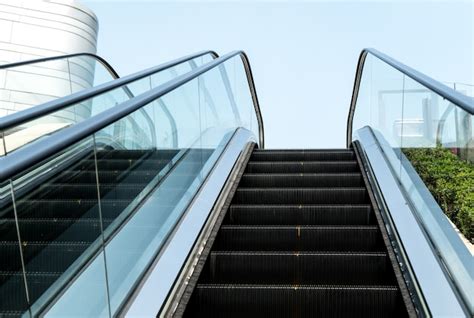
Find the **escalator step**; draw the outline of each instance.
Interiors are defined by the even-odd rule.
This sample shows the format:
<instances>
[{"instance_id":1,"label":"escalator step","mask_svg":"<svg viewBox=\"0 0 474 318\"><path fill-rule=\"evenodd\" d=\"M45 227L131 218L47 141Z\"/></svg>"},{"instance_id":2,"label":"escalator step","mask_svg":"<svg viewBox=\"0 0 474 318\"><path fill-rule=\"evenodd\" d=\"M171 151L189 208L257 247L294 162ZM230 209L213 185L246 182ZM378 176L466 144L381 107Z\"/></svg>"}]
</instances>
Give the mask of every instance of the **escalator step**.
<instances>
[{"instance_id":1,"label":"escalator step","mask_svg":"<svg viewBox=\"0 0 474 318\"><path fill-rule=\"evenodd\" d=\"M256 204L361 204L368 203L369 198L365 188L361 187L359 188L238 188L233 199L233 203Z\"/></svg>"},{"instance_id":2,"label":"escalator step","mask_svg":"<svg viewBox=\"0 0 474 318\"><path fill-rule=\"evenodd\" d=\"M370 205L254 205L232 204L224 220L224 224L259 225L369 225L374 221L371 217L372 210Z\"/></svg>"},{"instance_id":3,"label":"escalator step","mask_svg":"<svg viewBox=\"0 0 474 318\"><path fill-rule=\"evenodd\" d=\"M221 225L184 313L185 317L404 317L407 313L388 254L354 150L254 150Z\"/></svg>"},{"instance_id":4,"label":"escalator step","mask_svg":"<svg viewBox=\"0 0 474 318\"><path fill-rule=\"evenodd\" d=\"M187 310L190 317L317 317L397 317L396 307L401 301L396 286L338 286L296 285L254 285L232 284L198 284Z\"/></svg>"},{"instance_id":5,"label":"escalator step","mask_svg":"<svg viewBox=\"0 0 474 318\"><path fill-rule=\"evenodd\" d=\"M95 219L19 219L18 222L19 229L21 236L22 242L35 241L43 241L58 240L66 242L72 242L76 241L91 242L95 240L100 235L101 229L101 224L99 218ZM17 240L16 228L14 219L1 220L8 224L10 231L2 232L2 240ZM103 219L104 228L108 226L112 221L108 219Z\"/></svg>"},{"instance_id":6,"label":"escalator step","mask_svg":"<svg viewBox=\"0 0 474 318\"><path fill-rule=\"evenodd\" d=\"M147 183L155 176L158 171L149 171L145 170L133 171L109 171L99 171L99 184L114 184L122 180L127 183L134 183L138 184L143 183ZM74 171L68 170L63 172L59 176L59 180L68 180L73 183L77 183L96 184L96 171Z\"/></svg>"},{"instance_id":7,"label":"escalator step","mask_svg":"<svg viewBox=\"0 0 474 318\"><path fill-rule=\"evenodd\" d=\"M394 284L390 271L390 261L385 253L358 253L324 252L263 252L215 251L210 254L207 266L207 279L202 279L202 283L208 282L217 283L266 284L310 284L355 285L359 284L370 285L381 285Z\"/></svg>"},{"instance_id":8,"label":"escalator step","mask_svg":"<svg viewBox=\"0 0 474 318\"><path fill-rule=\"evenodd\" d=\"M18 311L11 310L2 310L0 307L0 317L4 318L8 318L10 317L15 318L20 317L24 314L24 310L16 310ZM26 305L25 306L26 308Z\"/></svg>"},{"instance_id":9,"label":"escalator step","mask_svg":"<svg viewBox=\"0 0 474 318\"><path fill-rule=\"evenodd\" d=\"M245 174L243 175L239 185L241 187L360 187L364 186L364 182L361 173L326 173L312 174Z\"/></svg>"},{"instance_id":10,"label":"escalator step","mask_svg":"<svg viewBox=\"0 0 474 318\"><path fill-rule=\"evenodd\" d=\"M24 302L25 297L24 288L18 288L24 286L24 278L22 272L8 273L10 272L0 272L0 281L2 281L0 288L0 298L2 301L0 305L0 309L7 308L10 310L19 310L26 309ZM40 297L48 287L52 285L59 277L62 273L48 272L26 272L26 278L30 300L34 301Z\"/></svg>"},{"instance_id":11,"label":"escalator step","mask_svg":"<svg viewBox=\"0 0 474 318\"><path fill-rule=\"evenodd\" d=\"M250 173L323 173L354 172L358 172L359 170L356 161L311 161L287 162L283 161L279 162L275 161L250 161L248 164L245 172Z\"/></svg>"},{"instance_id":12,"label":"escalator step","mask_svg":"<svg viewBox=\"0 0 474 318\"><path fill-rule=\"evenodd\" d=\"M25 264L28 271L34 271L38 272L47 271L51 271L62 272L84 252L91 244L87 242L25 242L22 247ZM9 271L19 271L21 267L18 244L15 242L10 242L0 241L0 252L2 256L0 263L2 270Z\"/></svg>"},{"instance_id":13,"label":"escalator step","mask_svg":"<svg viewBox=\"0 0 474 318\"><path fill-rule=\"evenodd\" d=\"M49 218L68 218L73 219L83 217L87 217L92 219L99 218L98 204L98 200L95 198L91 200L77 200L71 199L67 200L61 199L52 200L48 199L40 200L30 200L22 199L18 200L17 207L18 215L19 219L26 218L36 219ZM101 209L103 218L113 219L126 207L130 204L130 200L101 200Z\"/></svg>"},{"instance_id":14,"label":"escalator step","mask_svg":"<svg viewBox=\"0 0 474 318\"><path fill-rule=\"evenodd\" d=\"M334 161L355 160L355 155L353 151L349 150L337 150L329 149L327 150L290 150L292 151L284 150L255 150L251 156L250 161Z\"/></svg>"},{"instance_id":15,"label":"escalator step","mask_svg":"<svg viewBox=\"0 0 474 318\"><path fill-rule=\"evenodd\" d=\"M127 159L137 160L142 158L146 158L161 159L168 160L174 157L179 151L172 149L171 150L165 149L160 149L159 151L151 150L119 150L113 149L109 150L97 150L97 158L102 159L100 158Z\"/></svg>"},{"instance_id":16,"label":"escalator step","mask_svg":"<svg viewBox=\"0 0 474 318\"><path fill-rule=\"evenodd\" d=\"M244 226L222 225L215 242L213 248L217 250L256 251L383 251L383 243L377 226Z\"/></svg>"},{"instance_id":17,"label":"escalator step","mask_svg":"<svg viewBox=\"0 0 474 318\"><path fill-rule=\"evenodd\" d=\"M0 256L1 254L0 263L0 268L4 271L15 271L21 269L21 260L20 251L19 247L18 242L12 241L0 241Z\"/></svg>"},{"instance_id":18,"label":"escalator step","mask_svg":"<svg viewBox=\"0 0 474 318\"><path fill-rule=\"evenodd\" d=\"M56 200L61 199L93 199L97 198L97 184L67 184L46 184L39 187L38 192L48 196L48 199ZM101 197L105 197L110 200L120 199L121 200L132 200L143 188L143 184L126 184L112 185L106 184L100 186Z\"/></svg>"},{"instance_id":19,"label":"escalator step","mask_svg":"<svg viewBox=\"0 0 474 318\"><path fill-rule=\"evenodd\" d=\"M155 171L159 170L159 167L162 167L168 163L169 163L169 160L155 159L147 159L139 163L135 160L115 159L109 159L105 160L98 160L98 171L116 171L137 170L148 170ZM95 171L95 165L94 160L83 160L80 164L76 166L75 170L88 170Z\"/></svg>"}]
</instances>

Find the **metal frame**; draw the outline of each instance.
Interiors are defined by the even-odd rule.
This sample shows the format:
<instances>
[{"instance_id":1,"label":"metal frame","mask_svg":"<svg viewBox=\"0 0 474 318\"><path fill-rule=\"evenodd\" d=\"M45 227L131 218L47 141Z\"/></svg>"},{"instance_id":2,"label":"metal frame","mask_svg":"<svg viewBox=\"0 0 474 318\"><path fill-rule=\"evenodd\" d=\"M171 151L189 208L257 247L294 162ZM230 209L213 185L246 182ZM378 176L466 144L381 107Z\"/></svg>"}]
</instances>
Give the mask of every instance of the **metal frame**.
<instances>
[{"instance_id":1,"label":"metal frame","mask_svg":"<svg viewBox=\"0 0 474 318\"><path fill-rule=\"evenodd\" d=\"M388 56L383 53L372 48L364 48L359 57L355 78L351 102L347 121L346 144L349 148L352 141L352 133L353 119L356 108L357 100L365 61L368 54L373 56L386 63L417 82L421 84L442 97L450 101L472 115L474 115L474 98L466 96L412 68Z\"/></svg>"},{"instance_id":2,"label":"metal frame","mask_svg":"<svg viewBox=\"0 0 474 318\"><path fill-rule=\"evenodd\" d=\"M358 131L358 140L362 147L365 166L372 178L372 184L379 194L379 204L385 212L386 224L392 239L398 248L398 256L402 258L406 273L412 283L411 289L417 293L422 312L427 316L440 317L468 317L467 311L449 276L445 271L426 232L420 223L412 205L405 195L395 177L386 156L395 156L395 154L386 154L371 128L366 126Z\"/></svg>"},{"instance_id":3,"label":"metal frame","mask_svg":"<svg viewBox=\"0 0 474 318\"><path fill-rule=\"evenodd\" d=\"M153 74L195 58L209 54L215 59L219 56L213 51L203 51L174 60L133 74L119 78L117 73L113 69L105 60L97 56L99 62L105 61L103 65L118 79L102 84L43 104L26 110L22 111L0 118L0 130L6 130L24 123L60 110L98 95L146 77ZM88 53L78 53L80 54L65 55L57 57L53 57L3 65L4 68L9 67L14 67L34 63L66 58L83 55L89 55ZM133 94L126 88L127 95L132 98ZM96 56L92 54L89 56Z\"/></svg>"},{"instance_id":4,"label":"metal frame","mask_svg":"<svg viewBox=\"0 0 474 318\"><path fill-rule=\"evenodd\" d=\"M218 58L196 69L178 77L153 89L138 96L132 98L110 109L66 129L62 130L27 147L23 147L12 153L8 156L0 158L0 166L3 168L0 171L0 181L10 178L30 167L48 158L48 157L65 148L119 120L186 83L198 77L202 74L220 65L226 61L236 56L240 56L244 62L253 100L259 126L259 147L263 148L264 143L263 128L263 122L248 59L243 51L235 51ZM105 84L110 90L110 86L117 87L130 80L130 77L125 77ZM104 90L104 85L94 88L94 91ZM65 99L75 99L74 94Z\"/></svg>"},{"instance_id":5,"label":"metal frame","mask_svg":"<svg viewBox=\"0 0 474 318\"><path fill-rule=\"evenodd\" d=\"M239 51L241 59L242 59L247 77L247 79L251 93L255 110L256 115L259 128L259 149L265 149L264 136L264 125L259 104L258 98L253 77L253 75L250 64L247 54L243 51Z\"/></svg>"}]
</instances>

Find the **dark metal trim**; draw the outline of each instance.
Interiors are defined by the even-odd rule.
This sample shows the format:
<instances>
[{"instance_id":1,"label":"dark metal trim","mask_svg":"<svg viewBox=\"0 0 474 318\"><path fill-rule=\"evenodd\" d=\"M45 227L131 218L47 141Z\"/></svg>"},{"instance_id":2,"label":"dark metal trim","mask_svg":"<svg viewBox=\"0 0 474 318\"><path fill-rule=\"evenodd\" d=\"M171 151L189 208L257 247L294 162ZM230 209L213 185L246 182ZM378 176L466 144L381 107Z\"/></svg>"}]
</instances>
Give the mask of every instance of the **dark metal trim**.
<instances>
[{"instance_id":1,"label":"dark metal trim","mask_svg":"<svg viewBox=\"0 0 474 318\"><path fill-rule=\"evenodd\" d=\"M264 126L263 119L261 113L260 106L255 86L255 84L248 56L244 51L240 51L240 56L243 62L248 82L252 97L256 115L259 128L259 145L258 145L260 149L265 149L264 130Z\"/></svg>"},{"instance_id":2,"label":"dark metal trim","mask_svg":"<svg viewBox=\"0 0 474 318\"><path fill-rule=\"evenodd\" d=\"M155 73L177 65L192 59L209 54L215 59L219 56L213 51L205 51L186 56L130 75L119 78L113 81L109 82L57 99L29 109L22 111L0 118L0 130L5 130L17 126L21 124L49 114L103 93L114 89L151 75ZM28 64L28 61L4 65L4 67L10 67ZM30 61L36 63L55 59L53 58L47 58ZM71 57L71 55L67 55L56 58L64 58ZM129 97L133 96L130 91L126 92ZM108 68L113 69L105 62ZM72 55L73 56L81 55L82 54ZM104 60L100 57L100 61ZM113 71L117 77L117 73Z\"/></svg>"},{"instance_id":3,"label":"dark metal trim","mask_svg":"<svg viewBox=\"0 0 474 318\"><path fill-rule=\"evenodd\" d=\"M249 65L248 59L244 52L240 51L236 51L227 54L155 88L138 96L132 98L112 108L97 115L42 139L26 147L21 148L4 157L0 157L0 181L6 180L46 159L50 156L60 151L89 136L157 99L206 72L220 65L226 61L236 56L240 56L245 62L243 63ZM256 92L252 91L254 105L259 122L260 142L259 148L263 148L263 121L260 112ZM253 79L251 73L247 72L247 78L252 79L248 84L254 87ZM109 85L121 81L128 78L122 78L109 83Z\"/></svg>"},{"instance_id":4,"label":"dark metal trim","mask_svg":"<svg viewBox=\"0 0 474 318\"><path fill-rule=\"evenodd\" d=\"M352 140L352 135L353 119L355 111L363 70L366 57L369 54L377 58L434 92L471 114L474 115L474 98L469 97L460 93L449 87L406 65L375 49L371 48L364 48L359 57L354 83L353 92L347 121L346 142L347 147L350 147Z\"/></svg>"}]
</instances>

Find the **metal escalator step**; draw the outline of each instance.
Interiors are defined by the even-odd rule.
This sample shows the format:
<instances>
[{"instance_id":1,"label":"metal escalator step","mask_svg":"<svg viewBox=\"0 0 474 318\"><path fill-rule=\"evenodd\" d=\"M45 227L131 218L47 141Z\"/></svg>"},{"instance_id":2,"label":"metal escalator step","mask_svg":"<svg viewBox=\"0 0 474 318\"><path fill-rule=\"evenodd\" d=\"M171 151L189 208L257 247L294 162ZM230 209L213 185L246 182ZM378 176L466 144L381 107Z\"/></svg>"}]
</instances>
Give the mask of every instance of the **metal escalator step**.
<instances>
[{"instance_id":1,"label":"metal escalator step","mask_svg":"<svg viewBox=\"0 0 474 318\"><path fill-rule=\"evenodd\" d=\"M279 162L275 161L250 161L247 165L245 172L250 173L331 173L354 172L358 172L359 168L356 161L283 161Z\"/></svg>"},{"instance_id":2,"label":"metal escalator step","mask_svg":"<svg viewBox=\"0 0 474 318\"><path fill-rule=\"evenodd\" d=\"M0 268L4 271L15 271L21 269L20 248L19 250L18 242L10 241L0 241L0 256L1 254L0 263Z\"/></svg>"},{"instance_id":3,"label":"metal escalator step","mask_svg":"<svg viewBox=\"0 0 474 318\"><path fill-rule=\"evenodd\" d=\"M64 184L46 184L39 187L38 192L43 193L49 199L57 200L58 199L93 199L97 198L97 184L70 184L66 183ZM125 200L132 200L144 188L144 184L120 184L116 185L106 184L104 185L100 185L100 191L101 197L105 197L110 200L114 199Z\"/></svg>"},{"instance_id":4,"label":"metal escalator step","mask_svg":"<svg viewBox=\"0 0 474 318\"><path fill-rule=\"evenodd\" d=\"M198 284L186 312L186 317L272 317L276 318L283 317L397 317L397 305L402 301L395 286L336 286L324 285L320 286L314 285L254 285L232 284Z\"/></svg>"},{"instance_id":5,"label":"metal escalator step","mask_svg":"<svg viewBox=\"0 0 474 318\"><path fill-rule=\"evenodd\" d=\"M0 274L0 298L2 301L0 304L0 309L19 310L26 309L24 301L25 297L24 286L24 278L22 272L17 272L11 273L2 271ZM30 301L34 301L40 297L48 287L52 285L59 277L62 273L52 272L26 272L26 277Z\"/></svg>"},{"instance_id":6,"label":"metal escalator step","mask_svg":"<svg viewBox=\"0 0 474 318\"><path fill-rule=\"evenodd\" d=\"M332 252L295 252L255 251L251 252L233 251L213 251L209 257L205 275L200 282L254 284L310 284L355 285L359 284L370 285L380 285L395 284L390 273L390 261L385 253L360 253L354 252L350 253Z\"/></svg>"},{"instance_id":7,"label":"metal escalator step","mask_svg":"<svg viewBox=\"0 0 474 318\"><path fill-rule=\"evenodd\" d=\"M369 202L369 198L366 190L363 186L359 188L238 188L233 199L233 203L244 204L363 204Z\"/></svg>"},{"instance_id":8,"label":"metal escalator step","mask_svg":"<svg viewBox=\"0 0 474 318\"><path fill-rule=\"evenodd\" d=\"M165 149L155 150L133 150L113 149L108 150L97 150L97 158L101 159L104 158L123 159L127 159L137 160L143 158L166 159L170 159L174 157L178 152L177 150L169 150Z\"/></svg>"},{"instance_id":9,"label":"metal escalator step","mask_svg":"<svg viewBox=\"0 0 474 318\"><path fill-rule=\"evenodd\" d=\"M18 311L12 310L2 310L0 307L0 317L4 318L8 318L10 317L14 318L21 317L24 313L24 311L22 310L16 310Z\"/></svg>"},{"instance_id":10,"label":"metal escalator step","mask_svg":"<svg viewBox=\"0 0 474 318\"><path fill-rule=\"evenodd\" d=\"M368 225L373 222L373 218L371 217L372 209L370 205L255 205L233 204L230 207L224 220L224 224L259 225Z\"/></svg>"},{"instance_id":11,"label":"metal escalator step","mask_svg":"<svg viewBox=\"0 0 474 318\"><path fill-rule=\"evenodd\" d=\"M282 174L258 174L248 173L243 175L239 184L240 187L301 187L299 188L308 187L360 187L364 186L364 182L361 173L320 173L316 174L312 173L300 174L288 174L290 173Z\"/></svg>"},{"instance_id":12,"label":"metal escalator step","mask_svg":"<svg viewBox=\"0 0 474 318\"><path fill-rule=\"evenodd\" d=\"M65 242L72 242L76 241L91 242L98 238L101 232L101 223L99 218L93 219L50 219L46 218L42 219L26 219L20 218L18 221L18 226L21 236L22 242L35 241L50 241L57 240ZM1 236L2 240L17 240L17 233L14 219L7 219L2 220L9 230L2 232ZM105 229L111 223L111 219L103 219L102 222Z\"/></svg>"},{"instance_id":13,"label":"metal escalator step","mask_svg":"<svg viewBox=\"0 0 474 318\"><path fill-rule=\"evenodd\" d=\"M116 171L125 171L133 168L133 170L148 170L155 171L167 164L170 160L156 159L147 159L141 162L136 162L138 160L114 159L98 160L98 171L110 171L108 170ZM95 164L94 160L83 160L80 164L76 166L75 170L88 170L95 171Z\"/></svg>"},{"instance_id":14,"label":"metal escalator step","mask_svg":"<svg viewBox=\"0 0 474 318\"><path fill-rule=\"evenodd\" d=\"M57 199L53 200L47 198L43 200L34 200L22 199L18 200L17 207L18 217L20 218L40 219L45 218L67 218L74 219L82 217L95 218L99 218L98 203L97 197L91 200L71 199ZM126 207L130 204L130 200L101 200L101 209L103 218L109 219L113 219Z\"/></svg>"},{"instance_id":15,"label":"metal escalator step","mask_svg":"<svg viewBox=\"0 0 474 318\"><path fill-rule=\"evenodd\" d=\"M382 235L377 223L361 171L353 150L254 150L217 235L185 311L184 317L403 317L407 314Z\"/></svg>"},{"instance_id":16,"label":"metal escalator step","mask_svg":"<svg viewBox=\"0 0 474 318\"><path fill-rule=\"evenodd\" d=\"M90 246L90 242L80 242L24 242L22 246L26 269L29 271L37 271L35 272L49 271L62 272L69 266ZM21 270L21 265L19 257L19 248L17 242L12 242L0 241L0 252L2 256L0 263L2 270L7 271L17 271Z\"/></svg>"},{"instance_id":17,"label":"metal escalator step","mask_svg":"<svg viewBox=\"0 0 474 318\"><path fill-rule=\"evenodd\" d=\"M355 155L352 150L344 149L340 150L336 149L328 149L324 150L258 150L254 150L251 156L250 161L334 161L355 160Z\"/></svg>"},{"instance_id":18,"label":"metal escalator step","mask_svg":"<svg viewBox=\"0 0 474 318\"><path fill-rule=\"evenodd\" d=\"M108 170L104 171L99 171L99 184L114 184L119 182L134 183L138 184L143 183L147 183L155 176L158 171L149 171L145 170L131 171L111 171ZM65 181L68 180L73 183L93 184L97 183L95 171L82 171L66 170L59 175L60 179Z\"/></svg>"},{"instance_id":19,"label":"metal escalator step","mask_svg":"<svg viewBox=\"0 0 474 318\"><path fill-rule=\"evenodd\" d=\"M384 245L377 226L244 226L222 225L215 242L213 248L217 250L258 251L383 251Z\"/></svg>"}]
</instances>

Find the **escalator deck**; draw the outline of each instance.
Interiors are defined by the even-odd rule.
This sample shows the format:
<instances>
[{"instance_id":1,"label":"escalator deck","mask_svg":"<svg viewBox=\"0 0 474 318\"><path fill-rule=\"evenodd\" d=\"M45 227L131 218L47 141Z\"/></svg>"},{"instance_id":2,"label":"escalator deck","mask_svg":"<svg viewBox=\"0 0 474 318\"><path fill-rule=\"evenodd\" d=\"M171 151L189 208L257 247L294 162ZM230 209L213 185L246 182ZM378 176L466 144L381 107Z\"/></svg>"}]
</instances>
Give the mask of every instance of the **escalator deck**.
<instances>
[{"instance_id":1,"label":"escalator deck","mask_svg":"<svg viewBox=\"0 0 474 318\"><path fill-rule=\"evenodd\" d=\"M405 317L408 313L395 274L394 262L390 257L359 166L353 150L339 150L286 151L266 150L255 150L252 154L202 270L184 312L184 317Z\"/></svg>"}]
</instances>

